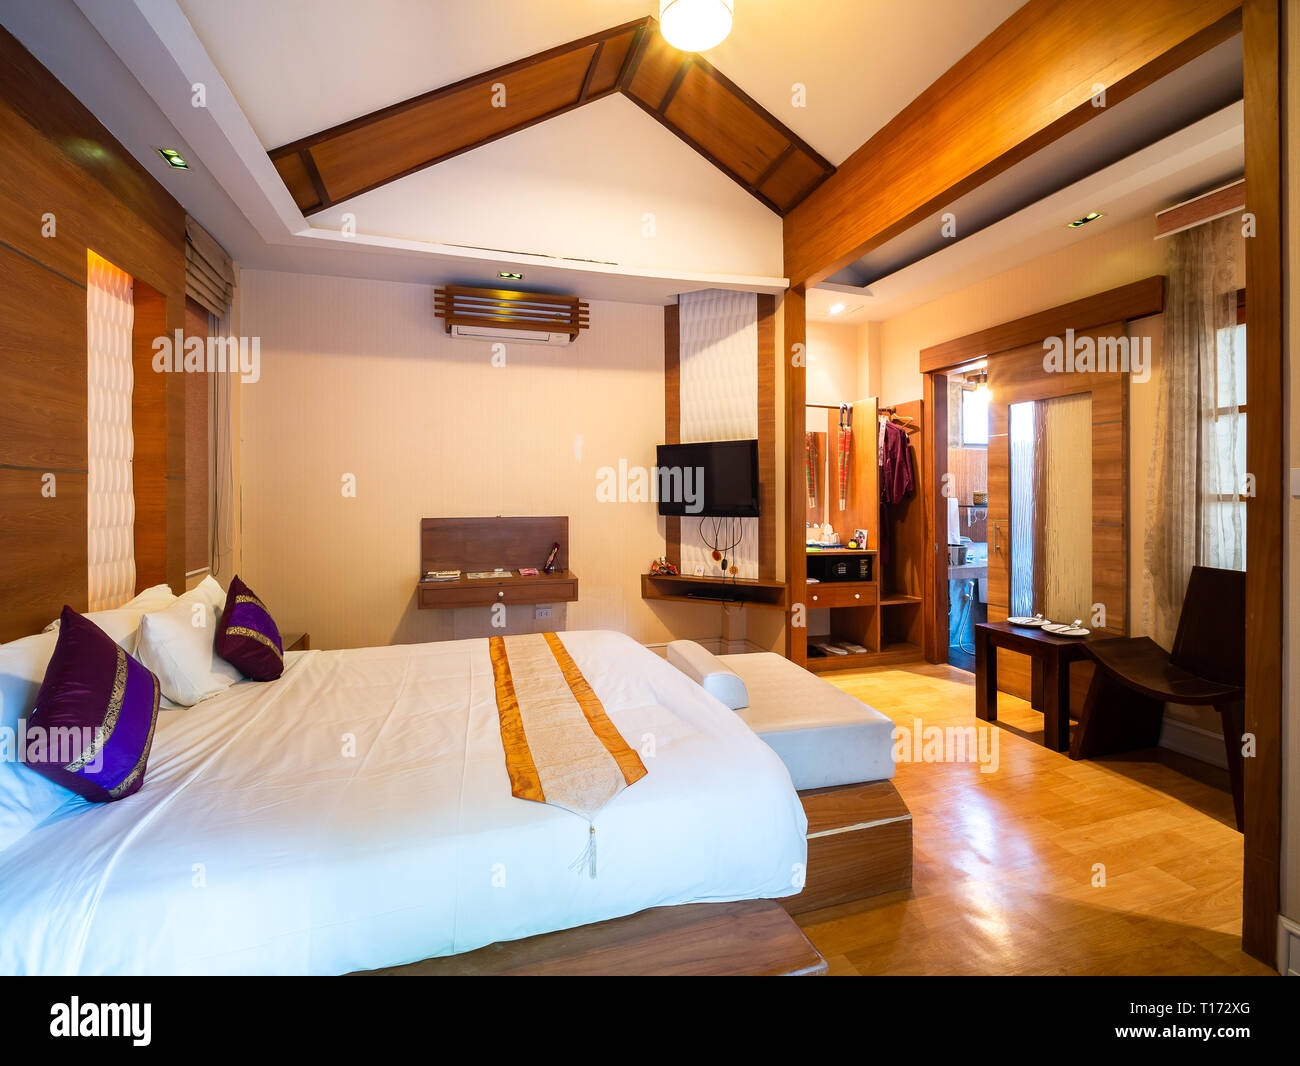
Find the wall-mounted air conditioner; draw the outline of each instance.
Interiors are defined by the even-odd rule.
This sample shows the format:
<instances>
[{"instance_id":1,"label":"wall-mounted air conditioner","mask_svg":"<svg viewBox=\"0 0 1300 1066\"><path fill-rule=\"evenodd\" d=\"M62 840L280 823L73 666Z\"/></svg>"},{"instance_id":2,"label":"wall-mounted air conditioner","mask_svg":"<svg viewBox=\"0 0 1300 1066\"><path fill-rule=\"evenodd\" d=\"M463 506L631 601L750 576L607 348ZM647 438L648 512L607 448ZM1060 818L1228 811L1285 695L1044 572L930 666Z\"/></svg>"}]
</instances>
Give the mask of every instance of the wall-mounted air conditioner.
<instances>
[{"instance_id":1,"label":"wall-mounted air conditioner","mask_svg":"<svg viewBox=\"0 0 1300 1066\"><path fill-rule=\"evenodd\" d=\"M435 314L444 320L447 333L457 339L495 340L529 344L560 345L571 343L589 325L588 305L576 297L457 286L447 286L436 291Z\"/></svg>"}]
</instances>

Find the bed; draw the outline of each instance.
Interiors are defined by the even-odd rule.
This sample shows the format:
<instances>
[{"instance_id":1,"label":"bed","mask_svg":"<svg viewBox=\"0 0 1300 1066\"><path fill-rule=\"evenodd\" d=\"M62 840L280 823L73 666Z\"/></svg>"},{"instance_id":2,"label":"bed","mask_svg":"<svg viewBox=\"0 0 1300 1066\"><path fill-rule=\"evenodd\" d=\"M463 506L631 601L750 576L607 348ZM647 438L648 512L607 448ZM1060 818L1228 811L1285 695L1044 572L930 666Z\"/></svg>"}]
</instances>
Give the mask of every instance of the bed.
<instances>
[{"instance_id":1,"label":"bed","mask_svg":"<svg viewBox=\"0 0 1300 1066\"><path fill-rule=\"evenodd\" d=\"M610 801L596 819L600 843L597 876L575 862L587 846L588 824L566 810L514 798L506 775L487 639L354 650L289 653L283 678L267 683L243 682L191 708L161 712L144 787L121 802L91 806L78 799L0 853L0 972L62 974L334 974L402 964L674 904L790 896L799 890L806 856L806 815L783 763L736 715L645 647L613 632L571 632L560 637L624 739L641 753L649 773Z\"/></svg>"}]
</instances>

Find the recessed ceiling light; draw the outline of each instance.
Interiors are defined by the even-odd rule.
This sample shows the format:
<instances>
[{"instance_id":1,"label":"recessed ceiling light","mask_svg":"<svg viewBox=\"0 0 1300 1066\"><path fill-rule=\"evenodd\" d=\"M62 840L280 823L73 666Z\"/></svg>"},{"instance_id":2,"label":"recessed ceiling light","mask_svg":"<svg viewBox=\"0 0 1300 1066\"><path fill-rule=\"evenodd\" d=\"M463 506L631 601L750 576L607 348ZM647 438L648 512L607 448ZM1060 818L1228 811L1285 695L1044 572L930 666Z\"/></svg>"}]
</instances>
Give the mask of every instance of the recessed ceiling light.
<instances>
[{"instance_id":1,"label":"recessed ceiling light","mask_svg":"<svg viewBox=\"0 0 1300 1066\"><path fill-rule=\"evenodd\" d=\"M713 48L727 37L732 27L735 0L660 0L660 29L665 40L680 51L696 52Z\"/></svg>"},{"instance_id":2,"label":"recessed ceiling light","mask_svg":"<svg viewBox=\"0 0 1300 1066\"><path fill-rule=\"evenodd\" d=\"M523 280L524 276L522 273L514 272L500 272L498 276L502 279L507 280Z\"/></svg>"},{"instance_id":3,"label":"recessed ceiling light","mask_svg":"<svg viewBox=\"0 0 1300 1066\"><path fill-rule=\"evenodd\" d=\"M1079 228L1101 217L1103 213L1097 212L1091 212L1086 215L1067 224L1068 228Z\"/></svg>"},{"instance_id":4,"label":"recessed ceiling light","mask_svg":"<svg viewBox=\"0 0 1300 1066\"><path fill-rule=\"evenodd\" d=\"M173 149L161 148L156 149L170 167L181 169L188 169L189 165L179 152Z\"/></svg>"},{"instance_id":5,"label":"recessed ceiling light","mask_svg":"<svg viewBox=\"0 0 1300 1066\"><path fill-rule=\"evenodd\" d=\"M841 313L845 310L845 304L841 303L835 303L829 309L829 313L833 315L837 315Z\"/></svg>"}]
</instances>

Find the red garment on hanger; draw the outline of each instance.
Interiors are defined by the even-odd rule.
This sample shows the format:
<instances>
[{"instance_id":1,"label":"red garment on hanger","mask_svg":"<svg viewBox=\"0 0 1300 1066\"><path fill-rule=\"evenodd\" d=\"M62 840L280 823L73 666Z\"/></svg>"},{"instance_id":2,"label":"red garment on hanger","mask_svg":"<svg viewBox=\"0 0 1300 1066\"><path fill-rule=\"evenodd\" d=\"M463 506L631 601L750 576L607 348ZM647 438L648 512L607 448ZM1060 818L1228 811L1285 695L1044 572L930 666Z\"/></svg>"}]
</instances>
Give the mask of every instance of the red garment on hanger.
<instances>
[{"instance_id":1,"label":"red garment on hanger","mask_svg":"<svg viewBox=\"0 0 1300 1066\"><path fill-rule=\"evenodd\" d=\"M891 554L891 528L889 506L898 503L915 492L912 452L907 432L891 421L885 420L884 425L883 459L879 472L880 497L879 560L882 566L890 561Z\"/></svg>"}]
</instances>

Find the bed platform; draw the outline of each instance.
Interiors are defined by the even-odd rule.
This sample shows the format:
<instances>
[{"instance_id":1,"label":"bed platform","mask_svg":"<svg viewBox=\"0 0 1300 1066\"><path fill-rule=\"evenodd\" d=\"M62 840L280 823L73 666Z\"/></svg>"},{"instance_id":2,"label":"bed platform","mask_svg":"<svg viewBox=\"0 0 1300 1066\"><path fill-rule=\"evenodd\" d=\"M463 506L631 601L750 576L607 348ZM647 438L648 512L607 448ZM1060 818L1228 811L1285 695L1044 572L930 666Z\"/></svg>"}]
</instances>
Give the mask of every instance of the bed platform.
<instances>
[{"instance_id":1,"label":"bed platform","mask_svg":"<svg viewBox=\"0 0 1300 1066\"><path fill-rule=\"evenodd\" d=\"M780 900L790 914L799 914L911 887L913 850L911 813L891 781L879 781L801 791L799 795L808 818L807 880L801 893Z\"/></svg>"},{"instance_id":2,"label":"bed platform","mask_svg":"<svg viewBox=\"0 0 1300 1066\"><path fill-rule=\"evenodd\" d=\"M893 784L893 720L781 656L767 652L713 656L693 641L677 641L669 645L668 660L734 709L737 715L782 759L798 792L808 820L807 878L802 892L780 901L790 913L797 914L911 887L912 879L912 822L909 810Z\"/></svg>"},{"instance_id":3,"label":"bed platform","mask_svg":"<svg viewBox=\"0 0 1300 1066\"><path fill-rule=\"evenodd\" d=\"M425 960L407 965L363 972L353 976L813 976L827 973L827 964L777 900L748 900L725 903L700 903L650 909L634 915L514 941L500 942L467 953Z\"/></svg>"}]
</instances>

